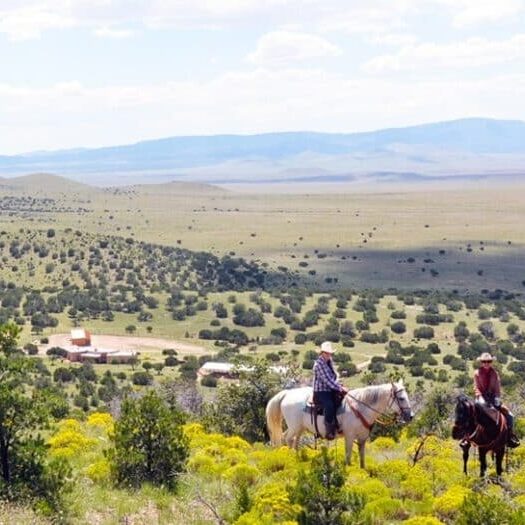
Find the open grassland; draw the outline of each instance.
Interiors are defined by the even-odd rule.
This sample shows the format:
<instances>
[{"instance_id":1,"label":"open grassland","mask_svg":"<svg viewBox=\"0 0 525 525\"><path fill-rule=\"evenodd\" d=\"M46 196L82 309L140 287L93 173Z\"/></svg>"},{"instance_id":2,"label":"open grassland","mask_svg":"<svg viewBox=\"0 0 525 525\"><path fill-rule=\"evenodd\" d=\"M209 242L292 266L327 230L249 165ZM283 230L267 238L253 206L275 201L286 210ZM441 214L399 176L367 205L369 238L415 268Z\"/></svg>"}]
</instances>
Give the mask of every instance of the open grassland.
<instances>
[{"instance_id":1,"label":"open grassland","mask_svg":"<svg viewBox=\"0 0 525 525\"><path fill-rule=\"evenodd\" d=\"M520 262L525 254L525 208L522 202L523 187L518 185L478 188L459 186L453 189L373 193L276 194L260 190L256 193L239 193L206 186L156 185L109 189L61 187L47 180L46 189L0 187L0 197L41 199L33 206L19 200L0 213L0 227L14 232L21 228L54 228L60 231L70 228L98 234L117 235L143 241L175 246L222 255L230 253L270 264L272 268L284 266L305 276L310 276L318 286L327 286L326 277L337 279L340 286L372 287L481 289L486 288L521 289L525 276ZM41 202L50 197L53 202Z\"/></svg>"}]
</instances>

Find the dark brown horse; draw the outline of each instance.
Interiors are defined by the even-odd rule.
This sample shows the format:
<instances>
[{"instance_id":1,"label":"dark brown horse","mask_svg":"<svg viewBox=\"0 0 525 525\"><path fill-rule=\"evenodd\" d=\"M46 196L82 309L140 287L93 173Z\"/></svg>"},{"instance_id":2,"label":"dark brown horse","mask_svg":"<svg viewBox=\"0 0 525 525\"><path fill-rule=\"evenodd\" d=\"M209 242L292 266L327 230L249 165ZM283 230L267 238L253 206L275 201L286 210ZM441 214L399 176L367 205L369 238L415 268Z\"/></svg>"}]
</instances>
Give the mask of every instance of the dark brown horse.
<instances>
[{"instance_id":1,"label":"dark brown horse","mask_svg":"<svg viewBox=\"0 0 525 525\"><path fill-rule=\"evenodd\" d=\"M495 458L496 470L498 477L503 473L502 465L508 436L508 430L505 416L495 409L483 407L461 394L458 398L455 410L455 420L452 434L452 438L462 440L464 468L464 473L467 474L467 463L471 445L477 446L479 452L480 470L480 476L484 477L487 467L486 455L490 450Z\"/></svg>"}]
</instances>

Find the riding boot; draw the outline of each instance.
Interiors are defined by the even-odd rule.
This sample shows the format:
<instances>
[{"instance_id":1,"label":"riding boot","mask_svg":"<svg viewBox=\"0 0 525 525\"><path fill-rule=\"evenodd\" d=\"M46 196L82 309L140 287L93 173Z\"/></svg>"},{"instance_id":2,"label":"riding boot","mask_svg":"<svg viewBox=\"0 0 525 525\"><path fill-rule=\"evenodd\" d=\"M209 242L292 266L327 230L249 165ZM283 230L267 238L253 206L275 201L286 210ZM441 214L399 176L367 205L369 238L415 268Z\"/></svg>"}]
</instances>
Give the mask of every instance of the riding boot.
<instances>
[{"instance_id":1,"label":"riding boot","mask_svg":"<svg viewBox=\"0 0 525 525\"><path fill-rule=\"evenodd\" d=\"M509 412L508 412L506 417L507 421L508 429L507 446L510 448L515 448L519 446L520 442L513 430L514 423L514 419L513 415Z\"/></svg>"},{"instance_id":2,"label":"riding boot","mask_svg":"<svg viewBox=\"0 0 525 525\"><path fill-rule=\"evenodd\" d=\"M334 440L337 434L336 423L326 423L326 439L328 440Z\"/></svg>"}]
</instances>

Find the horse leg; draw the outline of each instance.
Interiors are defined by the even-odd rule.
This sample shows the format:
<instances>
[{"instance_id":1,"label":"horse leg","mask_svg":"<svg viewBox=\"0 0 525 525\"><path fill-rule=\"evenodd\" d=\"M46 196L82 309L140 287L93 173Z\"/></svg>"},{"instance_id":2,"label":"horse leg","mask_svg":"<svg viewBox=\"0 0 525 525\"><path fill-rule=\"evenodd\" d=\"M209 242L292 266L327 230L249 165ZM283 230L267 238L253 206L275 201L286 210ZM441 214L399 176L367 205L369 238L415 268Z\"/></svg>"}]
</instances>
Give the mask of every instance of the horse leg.
<instances>
[{"instance_id":1,"label":"horse leg","mask_svg":"<svg viewBox=\"0 0 525 525\"><path fill-rule=\"evenodd\" d=\"M294 439L293 447L297 452L299 445L300 439L302 432L302 430L300 430L295 434Z\"/></svg>"},{"instance_id":2,"label":"horse leg","mask_svg":"<svg viewBox=\"0 0 525 525\"><path fill-rule=\"evenodd\" d=\"M351 463L352 457L352 453L354 438L353 434L349 433L351 434L345 434L345 461L346 465L350 465Z\"/></svg>"},{"instance_id":3,"label":"horse leg","mask_svg":"<svg viewBox=\"0 0 525 525\"><path fill-rule=\"evenodd\" d=\"M364 440L359 440L358 443L358 447L360 464L360 468L365 468L365 447L366 441Z\"/></svg>"},{"instance_id":4,"label":"horse leg","mask_svg":"<svg viewBox=\"0 0 525 525\"><path fill-rule=\"evenodd\" d=\"M291 430L293 429L288 428L283 434L283 438L289 448L297 448L294 446L295 438L295 433Z\"/></svg>"},{"instance_id":5,"label":"horse leg","mask_svg":"<svg viewBox=\"0 0 525 525\"><path fill-rule=\"evenodd\" d=\"M505 452L505 447L500 448L502 449L497 450L495 454L496 456L496 471L498 476L501 476L503 472L503 460Z\"/></svg>"},{"instance_id":6,"label":"horse leg","mask_svg":"<svg viewBox=\"0 0 525 525\"><path fill-rule=\"evenodd\" d=\"M486 457L487 451L483 449L478 448L478 452L480 465L480 477L484 477L487 467L487 462Z\"/></svg>"},{"instance_id":7,"label":"horse leg","mask_svg":"<svg viewBox=\"0 0 525 525\"><path fill-rule=\"evenodd\" d=\"M467 464L469 456L470 444L466 444L466 445L462 447L463 457L463 462L464 466L463 471L466 476L467 474Z\"/></svg>"}]
</instances>

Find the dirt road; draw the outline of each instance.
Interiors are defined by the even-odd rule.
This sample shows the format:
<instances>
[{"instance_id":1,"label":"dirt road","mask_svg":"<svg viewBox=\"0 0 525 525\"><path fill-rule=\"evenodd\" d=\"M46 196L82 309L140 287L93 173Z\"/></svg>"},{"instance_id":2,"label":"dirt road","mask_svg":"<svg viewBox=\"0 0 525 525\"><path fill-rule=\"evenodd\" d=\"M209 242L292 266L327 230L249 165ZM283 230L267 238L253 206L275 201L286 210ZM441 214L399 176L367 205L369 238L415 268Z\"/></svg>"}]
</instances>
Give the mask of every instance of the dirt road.
<instances>
[{"instance_id":1,"label":"dirt road","mask_svg":"<svg viewBox=\"0 0 525 525\"><path fill-rule=\"evenodd\" d=\"M91 335L91 346L94 348L99 348L119 350L132 350L144 353L157 351L165 349L175 349L179 354L186 355L201 355L208 352L204 347L174 340L155 338L141 337L121 336L99 335ZM44 353L49 348L55 346L66 348L71 346L70 334L55 334L49 336L49 344L39 346L39 352Z\"/></svg>"}]
</instances>

